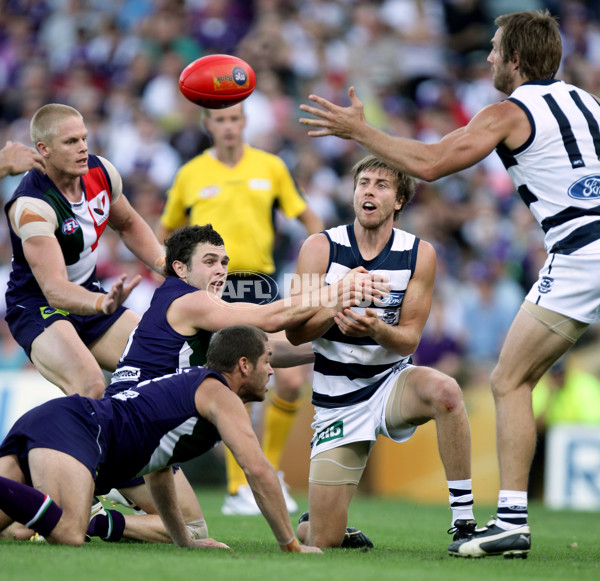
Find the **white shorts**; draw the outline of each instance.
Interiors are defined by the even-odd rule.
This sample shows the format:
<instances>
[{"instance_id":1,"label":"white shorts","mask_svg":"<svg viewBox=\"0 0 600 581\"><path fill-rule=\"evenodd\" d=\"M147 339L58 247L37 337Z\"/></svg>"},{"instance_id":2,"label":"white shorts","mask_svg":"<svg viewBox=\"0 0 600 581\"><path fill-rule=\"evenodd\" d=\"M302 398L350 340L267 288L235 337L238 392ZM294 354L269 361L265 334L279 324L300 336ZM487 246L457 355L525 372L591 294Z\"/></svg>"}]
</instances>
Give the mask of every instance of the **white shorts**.
<instances>
[{"instance_id":1,"label":"white shorts","mask_svg":"<svg viewBox=\"0 0 600 581\"><path fill-rule=\"evenodd\" d=\"M572 255L550 254L540 271L538 280L533 286L525 298L529 301L545 308L581 322L594 323L600 320L600 254L580 255Z\"/></svg>"},{"instance_id":2,"label":"white shorts","mask_svg":"<svg viewBox=\"0 0 600 581\"><path fill-rule=\"evenodd\" d=\"M320 453L352 442L365 441L370 441L373 447L379 433L396 442L403 442L409 439L414 433L418 426L406 424L389 431L385 420L386 404L401 374L406 373L415 366L411 365L399 366L390 374L369 400L348 407L326 408L315 406L314 420L311 426L314 432L311 444L311 458Z\"/></svg>"}]
</instances>

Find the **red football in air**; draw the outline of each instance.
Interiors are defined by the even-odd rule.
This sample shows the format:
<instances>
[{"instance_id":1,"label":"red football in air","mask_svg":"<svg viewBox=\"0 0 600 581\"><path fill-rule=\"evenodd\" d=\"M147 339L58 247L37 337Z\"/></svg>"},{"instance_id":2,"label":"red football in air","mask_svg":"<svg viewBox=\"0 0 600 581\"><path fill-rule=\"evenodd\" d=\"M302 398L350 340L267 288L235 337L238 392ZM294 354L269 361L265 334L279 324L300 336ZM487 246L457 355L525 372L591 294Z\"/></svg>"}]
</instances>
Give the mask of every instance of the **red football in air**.
<instances>
[{"instance_id":1,"label":"red football in air","mask_svg":"<svg viewBox=\"0 0 600 581\"><path fill-rule=\"evenodd\" d=\"M243 60L234 56L223 54L216 54L199 58L188 65L182 72L179 79L179 86L182 93L188 100L200 106L211 109L218 109L232 106L246 99L253 91L256 85L256 75L252 68Z\"/></svg>"}]
</instances>

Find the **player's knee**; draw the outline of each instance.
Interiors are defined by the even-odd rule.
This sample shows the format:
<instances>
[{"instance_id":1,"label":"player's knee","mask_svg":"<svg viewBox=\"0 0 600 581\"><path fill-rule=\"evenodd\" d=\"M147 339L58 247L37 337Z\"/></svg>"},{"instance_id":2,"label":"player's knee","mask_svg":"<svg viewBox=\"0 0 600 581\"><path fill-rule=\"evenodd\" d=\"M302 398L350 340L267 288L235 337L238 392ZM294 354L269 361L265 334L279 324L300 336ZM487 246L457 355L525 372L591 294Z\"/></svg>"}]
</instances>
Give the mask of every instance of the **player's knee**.
<instances>
[{"instance_id":1,"label":"player's knee","mask_svg":"<svg viewBox=\"0 0 600 581\"><path fill-rule=\"evenodd\" d=\"M434 393L436 394L437 405L436 407L440 408L444 411L450 413L456 410L464 407L461 389L457 382L452 378L448 376L440 376L435 379Z\"/></svg>"},{"instance_id":2,"label":"player's knee","mask_svg":"<svg viewBox=\"0 0 600 581\"><path fill-rule=\"evenodd\" d=\"M103 397L106 385L103 375L99 377L91 378L78 388L76 385L71 393L77 393L84 396L96 399Z\"/></svg>"},{"instance_id":3,"label":"player's knee","mask_svg":"<svg viewBox=\"0 0 600 581\"><path fill-rule=\"evenodd\" d=\"M329 531L321 531L316 533L311 532L310 538L311 540L310 545L322 548L337 548L341 547L344 539L345 528L340 531L341 532L331 530Z\"/></svg>"},{"instance_id":4,"label":"player's knee","mask_svg":"<svg viewBox=\"0 0 600 581\"><path fill-rule=\"evenodd\" d=\"M302 544L307 544L310 534L310 524L307 522L302 522L297 525L296 533L297 537Z\"/></svg>"},{"instance_id":5,"label":"player's knee","mask_svg":"<svg viewBox=\"0 0 600 581\"><path fill-rule=\"evenodd\" d=\"M54 529L47 539L48 542L52 544L57 544L71 546L82 546L85 542L86 535L84 530L78 530L78 527L61 526Z\"/></svg>"},{"instance_id":6,"label":"player's knee","mask_svg":"<svg viewBox=\"0 0 600 581\"><path fill-rule=\"evenodd\" d=\"M495 399L500 398L508 393L513 389L507 380L504 371L498 364L492 372L490 378L490 385L492 393Z\"/></svg>"}]
</instances>

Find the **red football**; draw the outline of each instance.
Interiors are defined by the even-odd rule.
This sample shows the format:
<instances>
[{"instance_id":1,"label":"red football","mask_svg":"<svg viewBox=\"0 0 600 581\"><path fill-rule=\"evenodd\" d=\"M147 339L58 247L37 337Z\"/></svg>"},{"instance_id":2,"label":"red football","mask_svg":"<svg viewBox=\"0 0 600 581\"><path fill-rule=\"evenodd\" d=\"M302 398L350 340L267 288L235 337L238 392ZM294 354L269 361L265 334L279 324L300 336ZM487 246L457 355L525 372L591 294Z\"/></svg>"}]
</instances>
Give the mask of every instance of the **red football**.
<instances>
[{"instance_id":1,"label":"red football","mask_svg":"<svg viewBox=\"0 0 600 581\"><path fill-rule=\"evenodd\" d=\"M246 99L253 91L256 85L256 75L252 68L243 60L234 56L223 54L214 54L197 59L188 65L182 72L179 79L179 86L182 93L188 100L200 106L211 109L218 109L232 106Z\"/></svg>"}]
</instances>

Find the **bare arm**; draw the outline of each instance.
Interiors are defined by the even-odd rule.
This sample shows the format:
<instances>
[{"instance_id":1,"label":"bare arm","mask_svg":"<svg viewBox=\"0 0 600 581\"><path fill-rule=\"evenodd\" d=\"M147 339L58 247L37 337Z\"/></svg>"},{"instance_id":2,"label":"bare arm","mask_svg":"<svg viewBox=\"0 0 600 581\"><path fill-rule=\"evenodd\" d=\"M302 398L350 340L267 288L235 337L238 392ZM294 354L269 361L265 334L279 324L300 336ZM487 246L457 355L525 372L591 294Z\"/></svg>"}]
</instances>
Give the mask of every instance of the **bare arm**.
<instances>
[{"instance_id":1,"label":"bare arm","mask_svg":"<svg viewBox=\"0 0 600 581\"><path fill-rule=\"evenodd\" d=\"M127 275L122 275L113 285L107 295L90 291L68 280L67 270L62 251L56 238L45 236L34 236L23 241L23 249L25 257L50 307L61 309L78 315L89 315L101 313L112 314L126 299L141 280L141 276L136 276L128 285L123 284Z\"/></svg>"},{"instance_id":2,"label":"bare arm","mask_svg":"<svg viewBox=\"0 0 600 581\"><path fill-rule=\"evenodd\" d=\"M346 308L343 313L336 315L335 321L344 335L357 337L364 336L370 336L380 345L389 350L406 356L412 354L419 344L422 332L430 312L436 268L436 258L435 251L432 245L424 241L420 241L415 271L407 287L403 300L398 325L389 325L380 320L374 311L367 309L365 315L360 315Z\"/></svg>"},{"instance_id":3,"label":"bare arm","mask_svg":"<svg viewBox=\"0 0 600 581\"><path fill-rule=\"evenodd\" d=\"M286 368L315 362L314 361L314 353L309 342L299 346L292 345L287 339L279 337L270 337L269 342L272 348L272 353L270 359L271 367L278 368Z\"/></svg>"},{"instance_id":4,"label":"bare arm","mask_svg":"<svg viewBox=\"0 0 600 581\"><path fill-rule=\"evenodd\" d=\"M0 150L0 178L10 175L17 175L32 169L36 169L41 172L45 173L44 159L37 151L20 143L16 142L7 141L6 145Z\"/></svg>"},{"instance_id":5,"label":"bare arm","mask_svg":"<svg viewBox=\"0 0 600 581\"><path fill-rule=\"evenodd\" d=\"M325 234L317 234L308 238L304 243L299 254L295 275L294 282L290 290L290 296L296 296L302 294L306 289L314 284L321 284L328 266L329 248L329 243ZM334 319L337 309L323 309L309 319L286 330L286 335L291 344L298 345L309 342L318 337L322 336L334 323Z\"/></svg>"},{"instance_id":6,"label":"bare arm","mask_svg":"<svg viewBox=\"0 0 600 581\"><path fill-rule=\"evenodd\" d=\"M194 547L199 548L230 548L226 545L218 542L211 538L196 540L192 539L185 525L185 521L177 500L172 471L172 467L168 467L162 470L146 475L145 479L148 484L154 504L174 544L178 546Z\"/></svg>"},{"instance_id":7,"label":"bare arm","mask_svg":"<svg viewBox=\"0 0 600 581\"><path fill-rule=\"evenodd\" d=\"M245 474L255 497L256 501L282 550L296 552L322 552L315 547L301 546L296 539L292 527L276 472L264 455L251 425L250 419L240 398L213 377L203 382L196 392L196 406L200 414L216 426L224 443L231 451Z\"/></svg>"},{"instance_id":8,"label":"bare arm","mask_svg":"<svg viewBox=\"0 0 600 581\"><path fill-rule=\"evenodd\" d=\"M320 232L324 230L324 223L311 208L307 207L298 217L298 220L300 220L306 229L308 234L311 235Z\"/></svg>"},{"instance_id":9,"label":"bare arm","mask_svg":"<svg viewBox=\"0 0 600 581\"><path fill-rule=\"evenodd\" d=\"M156 237L158 240L160 244L164 244L165 240L173 233L173 231L167 228L161 223L160 222L156 228Z\"/></svg>"},{"instance_id":10,"label":"bare arm","mask_svg":"<svg viewBox=\"0 0 600 581\"><path fill-rule=\"evenodd\" d=\"M264 305L259 305L248 303L227 303L213 294L202 290L187 294L173 301L167 312L168 323L179 333L190 335L200 329L216 331L224 327L236 324L246 324L255 326L269 333L277 332L299 323L320 311L327 311L331 320L335 313L343 307L355 304L357 295L363 292L377 296L382 293L377 284L372 284L370 276L365 272L323 288L319 281L303 294L283 299Z\"/></svg>"},{"instance_id":11,"label":"bare arm","mask_svg":"<svg viewBox=\"0 0 600 581\"><path fill-rule=\"evenodd\" d=\"M308 135L315 137L331 135L354 140L378 157L403 172L426 181L432 181L471 166L480 161L490 154L498 144L505 142L512 149L525 141L530 130L529 122L520 108L508 100L485 107L467 125L448 134L438 143L428 144L412 139L393 137L369 125L365 119L363 105L356 95L354 87L349 88L351 106L341 107L315 95L310 95L309 99L321 107L301 105L300 109L316 118L301 118L300 122L311 127Z\"/></svg>"},{"instance_id":12,"label":"bare arm","mask_svg":"<svg viewBox=\"0 0 600 581\"><path fill-rule=\"evenodd\" d=\"M152 270L161 274L163 273L165 254L164 250L150 227L131 205L125 196L121 195L115 203L110 206L110 225L117 230L125 245L134 255Z\"/></svg>"}]
</instances>

